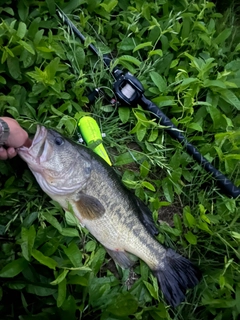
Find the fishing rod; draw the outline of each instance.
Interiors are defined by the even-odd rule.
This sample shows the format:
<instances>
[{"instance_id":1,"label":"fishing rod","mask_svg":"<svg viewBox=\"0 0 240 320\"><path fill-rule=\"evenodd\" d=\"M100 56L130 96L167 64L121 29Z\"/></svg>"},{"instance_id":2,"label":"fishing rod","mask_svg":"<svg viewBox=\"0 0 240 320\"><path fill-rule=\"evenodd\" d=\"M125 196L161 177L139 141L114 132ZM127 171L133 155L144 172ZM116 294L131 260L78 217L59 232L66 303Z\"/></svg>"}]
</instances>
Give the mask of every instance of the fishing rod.
<instances>
[{"instance_id":1,"label":"fishing rod","mask_svg":"<svg viewBox=\"0 0 240 320\"><path fill-rule=\"evenodd\" d=\"M174 139L180 142L187 152L203 168L215 178L222 191L229 197L237 198L240 194L240 188L236 187L227 177L218 170L204 157L201 154L192 144L188 142L186 138L165 114L161 110L158 106L144 96L144 88L139 80L129 72L124 72L117 67L114 67L112 73L115 80L113 87L114 92L118 102L122 104L134 107L139 104L142 108L147 110L158 119L160 124L165 127L166 132ZM87 39L84 36L76 27L63 11L57 8L57 13L64 23L69 26L70 30L83 42ZM103 59L103 61L106 67L110 68L112 59L107 55L101 55L98 49L93 45L89 43L88 47L94 54Z\"/></svg>"}]
</instances>

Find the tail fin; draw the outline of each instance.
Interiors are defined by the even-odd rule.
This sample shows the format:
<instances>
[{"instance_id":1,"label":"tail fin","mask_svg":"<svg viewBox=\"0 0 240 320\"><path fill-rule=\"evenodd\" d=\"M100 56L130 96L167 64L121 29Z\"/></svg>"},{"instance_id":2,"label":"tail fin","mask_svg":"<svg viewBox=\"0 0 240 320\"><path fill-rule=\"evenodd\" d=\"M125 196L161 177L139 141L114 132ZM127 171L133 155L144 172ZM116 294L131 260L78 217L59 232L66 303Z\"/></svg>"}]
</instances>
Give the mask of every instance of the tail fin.
<instances>
[{"instance_id":1,"label":"tail fin","mask_svg":"<svg viewBox=\"0 0 240 320\"><path fill-rule=\"evenodd\" d=\"M164 296L169 304L174 307L180 304L185 298L185 293L188 288L192 288L197 285L201 277L200 271L187 259L177 253L171 249L167 249L166 254L163 262L162 260L161 267L157 270L153 271L153 273L157 278Z\"/></svg>"}]
</instances>

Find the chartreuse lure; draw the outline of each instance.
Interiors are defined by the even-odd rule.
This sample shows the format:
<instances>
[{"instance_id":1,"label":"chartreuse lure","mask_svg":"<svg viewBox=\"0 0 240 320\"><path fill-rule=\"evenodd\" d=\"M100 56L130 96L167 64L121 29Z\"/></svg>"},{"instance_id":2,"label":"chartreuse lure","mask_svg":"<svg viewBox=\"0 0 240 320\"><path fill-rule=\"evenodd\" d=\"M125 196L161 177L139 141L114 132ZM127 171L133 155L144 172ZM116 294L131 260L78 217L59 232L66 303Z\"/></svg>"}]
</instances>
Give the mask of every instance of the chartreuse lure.
<instances>
[{"instance_id":1,"label":"chartreuse lure","mask_svg":"<svg viewBox=\"0 0 240 320\"><path fill-rule=\"evenodd\" d=\"M112 164L106 151L101 141L102 141L102 135L99 127L96 121L92 117L88 116L84 116L79 120L78 125L81 135L83 139L88 146L92 145L97 142L100 142L97 146L93 148L93 151L100 156L111 166Z\"/></svg>"}]
</instances>

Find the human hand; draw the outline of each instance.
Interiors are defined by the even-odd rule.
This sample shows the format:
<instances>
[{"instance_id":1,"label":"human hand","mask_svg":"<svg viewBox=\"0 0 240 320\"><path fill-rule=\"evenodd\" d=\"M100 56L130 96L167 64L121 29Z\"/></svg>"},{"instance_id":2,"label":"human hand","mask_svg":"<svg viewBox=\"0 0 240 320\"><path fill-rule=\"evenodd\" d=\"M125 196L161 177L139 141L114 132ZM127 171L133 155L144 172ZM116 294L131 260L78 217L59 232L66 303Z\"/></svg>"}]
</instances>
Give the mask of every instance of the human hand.
<instances>
[{"instance_id":1,"label":"human hand","mask_svg":"<svg viewBox=\"0 0 240 320\"><path fill-rule=\"evenodd\" d=\"M10 159L17 155L16 147L17 148L23 146L30 147L31 143L31 141L28 136L28 133L19 125L17 121L11 118L7 117L1 117L1 119L5 121L8 124L9 128L9 136L6 142L4 147L0 145L0 160L5 160L9 158Z\"/></svg>"}]
</instances>

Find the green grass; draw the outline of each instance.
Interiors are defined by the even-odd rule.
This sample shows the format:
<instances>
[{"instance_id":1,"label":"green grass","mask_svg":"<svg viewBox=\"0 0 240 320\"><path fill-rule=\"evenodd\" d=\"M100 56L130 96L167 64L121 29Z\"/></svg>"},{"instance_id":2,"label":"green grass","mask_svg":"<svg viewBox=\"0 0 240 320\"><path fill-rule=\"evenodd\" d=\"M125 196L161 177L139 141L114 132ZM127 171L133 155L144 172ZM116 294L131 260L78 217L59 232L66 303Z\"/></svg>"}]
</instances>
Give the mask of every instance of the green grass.
<instances>
[{"instance_id":1,"label":"green grass","mask_svg":"<svg viewBox=\"0 0 240 320\"><path fill-rule=\"evenodd\" d=\"M190 258L202 270L203 278L199 285L188 292L186 301L174 310L166 306L155 279L143 262L137 263L133 270L123 270L114 264L105 251L85 229L79 227L71 214L65 212L41 191L27 167L19 158L0 162L0 319L107 319L111 320L142 319L194 320L208 319L221 320L238 319L240 314L240 231L239 199L230 199L221 192L216 183L185 151L181 144L171 138L151 115L140 107L134 108L113 106L107 101L113 97L113 78L102 62L86 47L91 42L104 53L110 53L120 67L127 68L142 82L147 97L155 102L201 153L236 185L240 187L240 129L240 74L238 1L226 9L219 0L216 6L208 1L129 0L81 1L56 1L87 38L84 44L73 38L56 15L54 1L0 1L1 18L0 29L0 115L14 116L32 136L38 123L57 129L77 141L76 124L81 115L90 114L95 118L106 135L104 142L115 168L124 184L149 206L160 232L157 239ZM107 96L106 100L100 99L93 105L87 104L87 93L99 86Z\"/></svg>"}]
</instances>

